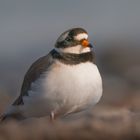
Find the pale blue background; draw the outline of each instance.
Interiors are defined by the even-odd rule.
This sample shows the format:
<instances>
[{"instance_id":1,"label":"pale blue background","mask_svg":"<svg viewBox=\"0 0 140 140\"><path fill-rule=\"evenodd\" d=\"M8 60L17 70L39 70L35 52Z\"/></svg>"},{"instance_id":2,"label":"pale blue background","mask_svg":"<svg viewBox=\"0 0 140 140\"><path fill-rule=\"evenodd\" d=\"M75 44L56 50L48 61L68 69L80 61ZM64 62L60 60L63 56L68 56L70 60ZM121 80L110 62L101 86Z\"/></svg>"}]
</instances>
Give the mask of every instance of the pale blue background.
<instances>
[{"instance_id":1,"label":"pale blue background","mask_svg":"<svg viewBox=\"0 0 140 140\"><path fill-rule=\"evenodd\" d=\"M19 91L24 74L31 63L40 56L46 54L53 46L58 36L64 31L70 28L75 27L82 27L86 29L89 33L90 38L91 42L97 41L96 49L98 53L100 48L100 50L111 41L113 40L122 44L127 42L127 45L132 47L137 45L139 48L140 40L140 0L1 0L0 3L0 89L10 93L15 94L19 92Z\"/></svg>"}]
</instances>

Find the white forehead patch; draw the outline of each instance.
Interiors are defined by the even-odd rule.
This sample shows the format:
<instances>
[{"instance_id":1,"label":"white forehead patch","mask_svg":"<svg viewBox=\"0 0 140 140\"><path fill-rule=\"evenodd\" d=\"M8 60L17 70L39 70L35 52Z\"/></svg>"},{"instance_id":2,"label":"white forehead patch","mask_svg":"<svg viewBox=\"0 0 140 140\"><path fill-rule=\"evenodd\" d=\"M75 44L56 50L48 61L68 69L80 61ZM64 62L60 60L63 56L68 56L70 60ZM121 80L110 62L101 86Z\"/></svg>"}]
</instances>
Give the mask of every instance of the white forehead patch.
<instances>
[{"instance_id":1,"label":"white forehead patch","mask_svg":"<svg viewBox=\"0 0 140 140\"><path fill-rule=\"evenodd\" d=\"M75 40L79 40L79 41L83 39L87 39L88 37L89 36L85 33L80 33L82 34L79 34L73 38L75 38Z\"/></svg>"},{"instance_id":2,"label":"white forehead patch","mask_svg":"<svg viewBox=\"0 0 140 140\"><path fill-rule=\"evenodd\" d=\"M58 38L57 42L60 42L65 40L69 33L70 32L66 32L64 33Z\"/></svg>"}]
</instances>

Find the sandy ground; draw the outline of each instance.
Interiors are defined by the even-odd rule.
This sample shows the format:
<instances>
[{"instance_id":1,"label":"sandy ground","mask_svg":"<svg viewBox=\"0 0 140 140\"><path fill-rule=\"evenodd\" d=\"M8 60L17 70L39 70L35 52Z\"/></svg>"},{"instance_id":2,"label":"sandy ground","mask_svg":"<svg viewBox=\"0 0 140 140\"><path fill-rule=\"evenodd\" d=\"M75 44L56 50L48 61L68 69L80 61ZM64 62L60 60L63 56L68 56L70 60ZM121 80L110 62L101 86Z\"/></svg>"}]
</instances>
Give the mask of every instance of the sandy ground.
<instances>
[{"instance_id":1,"label":"sandy ground","mask_svg":"<svg viewBox=\"0 0 140 140\"><path fill-rule=\"evenodd\" d=\"M75 117L68 117L64 119L53 121L55 122L50 122L47 118L33 119L29 119L21 122L11 121L1 124L0 125L0 140L26 140L30 139L35 140L70 140L74 139L78 140L95 140L93 139L100 140L104 139L117 140L136 140L140 139L140 115L139 113L135 113L127 109L103 107L97 107L91 112L82 114L74 116Z\"/></svg>"}]
</instances>

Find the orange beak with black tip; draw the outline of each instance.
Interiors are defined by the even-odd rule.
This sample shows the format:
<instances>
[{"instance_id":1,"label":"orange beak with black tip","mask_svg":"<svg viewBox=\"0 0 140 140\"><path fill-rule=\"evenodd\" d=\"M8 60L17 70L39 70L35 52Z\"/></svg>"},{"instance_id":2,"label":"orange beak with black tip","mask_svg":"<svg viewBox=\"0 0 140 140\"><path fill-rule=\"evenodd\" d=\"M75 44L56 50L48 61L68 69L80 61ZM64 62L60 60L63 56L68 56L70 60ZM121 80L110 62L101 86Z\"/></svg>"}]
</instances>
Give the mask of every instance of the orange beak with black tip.
<instances>
[{"instance_id":1,"label":"orange beak with black tip","mask_svg":"<svg viewBox=\"0 0 140 140\"><path fill-rule=\"evenodd\" d=\"M87 39L83 39L81 42L81 44L84 48L88 47L92 48L92 46Z\"/></svg>"}]
</instances>

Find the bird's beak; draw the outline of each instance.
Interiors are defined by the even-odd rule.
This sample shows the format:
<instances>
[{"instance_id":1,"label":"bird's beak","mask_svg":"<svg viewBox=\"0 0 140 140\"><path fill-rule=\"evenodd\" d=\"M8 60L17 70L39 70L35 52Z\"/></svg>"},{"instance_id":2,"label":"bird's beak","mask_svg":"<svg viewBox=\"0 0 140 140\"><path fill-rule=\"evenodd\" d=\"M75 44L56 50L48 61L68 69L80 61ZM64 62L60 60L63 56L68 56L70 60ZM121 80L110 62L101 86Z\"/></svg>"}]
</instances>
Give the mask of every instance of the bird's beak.
<instances>
[{"instance_id":1,"label":"bird's beak","mask_svg":"<svg viewBox=\"0 0 140 140\"><path fill-rule=\"evenodd\" d=\"M94 47L92 46L94 45L90 44L87 46L92 49Z\"/></svg>"},{"instance_id":2,"label":"bird's beak","mask_svg":"<svg viewBox=\"0 0 140 140\"><path fill-rule=\"evenodd\" d=\"M85 49L87 47L92 48L92 46L87 39L83 39L81 42L81 44Z\"/></svg>"}]
</instances>

